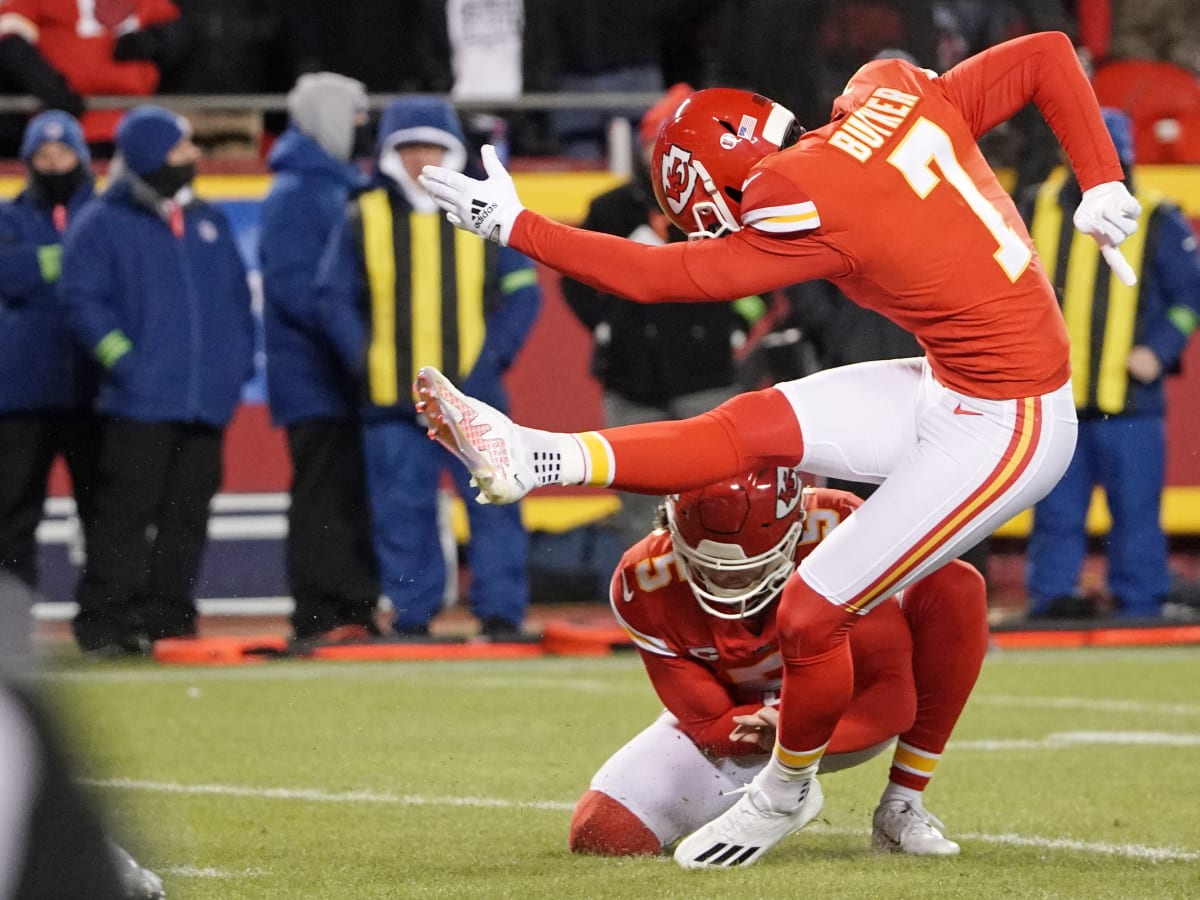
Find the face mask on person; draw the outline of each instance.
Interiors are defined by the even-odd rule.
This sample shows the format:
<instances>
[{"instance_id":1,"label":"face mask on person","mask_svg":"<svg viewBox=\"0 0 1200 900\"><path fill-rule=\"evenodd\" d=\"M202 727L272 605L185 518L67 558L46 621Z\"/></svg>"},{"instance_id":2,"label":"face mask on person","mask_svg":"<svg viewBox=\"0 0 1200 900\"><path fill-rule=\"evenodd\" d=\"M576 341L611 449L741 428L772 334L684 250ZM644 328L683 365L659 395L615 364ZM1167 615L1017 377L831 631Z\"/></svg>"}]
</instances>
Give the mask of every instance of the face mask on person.
<instances>
[{"instance_id":1,"label":"face mask on person","mask_svg":"<svg viewBox=\"0 0 1200 900\"><path fill-rule=\"evenodd\" d=\"M81 164L66 172L40 172L34 169L30 174L30 180L36 192L51 206L67 205L76 192L87 180L88 174L83 165Z\"/></svg>"},{"instance_id":2,"label":"face mask on person","mask_svg":"<svg viewBox=\"0 0 1200 900\"><path fill-rule=\"evenodd\" d=\"M165 165L146 175L142 176L142 180L164 198L172 198L178 191L192 182L196 175L196 167L194 161L179 165Z\"/></svg>"},{"instance_id":3,"label":"face mask on person","mask_svg":"<svg viewBox=\"0 0 1200 900\"><path fill-rule=\"evenodd\" d=\"M370 158L374 153L375 128L370 122L355 126L353 144L351 152L350 161Z\"/></svg>"}]
</instances>

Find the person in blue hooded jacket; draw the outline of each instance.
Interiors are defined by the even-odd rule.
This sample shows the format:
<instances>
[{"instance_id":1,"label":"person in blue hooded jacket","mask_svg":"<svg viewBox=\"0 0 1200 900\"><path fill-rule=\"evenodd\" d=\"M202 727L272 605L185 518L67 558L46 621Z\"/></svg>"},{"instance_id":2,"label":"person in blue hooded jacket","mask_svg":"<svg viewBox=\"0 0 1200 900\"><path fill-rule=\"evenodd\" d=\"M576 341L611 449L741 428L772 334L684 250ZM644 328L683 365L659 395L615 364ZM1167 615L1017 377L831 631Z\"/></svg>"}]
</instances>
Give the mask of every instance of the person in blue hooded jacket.
<instances>
[{"instance_id":1,"label":"person in blue hooded jacket","mask_svg":"<svg viewBox=\"0 0 1200 900\"><path fill-rule=\"evenodd\" d=\"M383 591L395 610L394 627L399 635L419 638L429 634L429 623L440 609L447 577L437 529L437 493L442 472L449 470L462 497L469 496L466 472L438 445L428 439L411 401L411 385L419 366L442 364L500 409L509 406L502 378L520 351L540 307L541 294L532 262L517 252L490 244L449 227L415 177L430 162L462 169L468 161L462 128L451 106L437 98L405 97L390 103L379 122L375 175L369 187L355 198L327 246L318 275L317 296L324 327L346 371L354 375L362 391L365 447L376 549ZM471 576L470 603L485 636L495 639L519 638L529 599L526 534L517 507L467 505L471 537L467 553Z\"/></svg>"},{"instance_id":2,"label":"person in blue hooded jacket","mask_svg":"<svg viewBox=\"0 0 1200 900\"><path fill-rule=\"evenodd\" d=\"M80 609L72 625L80 648L99 653L144 652L152 640L195 634L194 588L207 536L209 505L222 480L222 437L252 370L253 319L246 270L224 213L197 198L192 187L199 152L186 119L160 107L143 104L123 116L116 133L117 155L107 190L82 209L65 239L61 292L77 339L104 367L98 399L102 437L92 528L88 535L88 557L77 594Z\"/></svg>"},{"instance_id":3,"label":"person in blue hooded jacket","mask_svg":"<svg viewBox=\"0 0 1200 900\"><path fill-rule=\"evenodd\" d=\"M1036 506L1027 551L1026 583L1030 618L1090 618L1098 612L1093 598L1078 594L1078 578L1087 550L1086 516L1095 485L1103 486L1113 521L1107 544L1107 579L1117 615L1122 618L1158 618L1171 585L1167 541L1159 519L1165 475L1165 377L1179 371L1180 358L1200 319L1200 255L1192 228L1176 204L1160 193L1140 187L1133 176L1134 150L1130 120L1122 111L1105 107L1102 114L1121 161L1129 187L1142 206L1137 233L1121 247L1139 280L1132 288L1121 283L1093 247L1072 238L1071 218L1080 200L1080 188L1072 176L1053 177L1030 192L1023 205L1037 252L1058 292L1071 341L1072 380L1079 421L1078 441L1072 461L1059 483Z\"/></svg>"},{"instance_id":4,"label":"person in blue hooded jacket","mask_svg":"<svg viewBox=\"0 0 1200 900\"><path fill-rule=\"evenodd\" d=\"M364 185L365 176L354 163L355 137L367 123L367 95L361 82L330 72L302 74L288 96L289 126L274 144L268 162L276 175L263 205L259 250L263 283L268 395L273 421L286 429L292 472L284 565L295 606L290 620L297 639L365 636L378 631L373 618L380 592L372 536L355 384L339 364L320 327L313 288L321 254L332 230L342 219L350 193Z\"/></svg>"},{"instance_id":5,"label":"person in blue hooded jacket","mask_svg":"<svg viewBox=\"0 0 1200 900\"><path fill-rule=\"evenodd\" d=\"M93 196L94 181L90 168L90 156L78 121L63 111L45 111L32 119L24 131L20 154L29 174L25 188L12 202L0 204L0 571L13 575L29 589L37 587L36 525L41 521L51 465L60 453L67 464L80 517L87 516L96 458L97 426L90 409L95 387L92 362L73 346L58 293L64 231L84 203Z\"/></svg>"}]
</instances>

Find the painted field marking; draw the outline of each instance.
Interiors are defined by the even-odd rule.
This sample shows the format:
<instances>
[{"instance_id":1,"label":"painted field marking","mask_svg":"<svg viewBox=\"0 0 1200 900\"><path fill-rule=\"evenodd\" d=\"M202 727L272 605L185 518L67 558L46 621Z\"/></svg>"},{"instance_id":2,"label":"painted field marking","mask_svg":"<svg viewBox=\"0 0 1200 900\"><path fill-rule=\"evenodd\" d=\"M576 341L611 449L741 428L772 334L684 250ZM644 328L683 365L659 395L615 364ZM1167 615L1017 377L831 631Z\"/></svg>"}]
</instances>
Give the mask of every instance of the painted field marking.
<instances>
[{"instance_id":1,"label":"painted field marking","mask_svg":"<svg viewBox=\"0 0 1200 900\"><path fill-rule=\"evenodd\" d=\"M232 871L209 866L204 867L187 865L177 866L153 867L155 874L186 878L226 880L263 877L269 874L266 870L255 868L238 871Z\"/></svg>"},{"instance_id":2,"label":"painted field marking","mask_svg":"<svg viewBox=\"0 0 1200 900\"><path fill-rule=\"evenodd\" d=\"M1200 746L1200 734L1186 734L1162 732L1124 731L1071 731L1051 733L1040 739L963 740L950 742L950 747L957 751L979 751L1044 750L1065 749L1083 746L1146 746L1191 747Z\"/></svg>"},{"instance_id":3,"label":"painted field marking","mask_svg":"<svg viewBox=\"0 0 1200 900\"><path fill-rule=\"evenodd\" d=\"M499 798L455 796L429 797L418 795L399 795L369 791L333 792L311 788L259 788L244 786L212 784L186 784L120 778L116 779L81 779L82 783L95 788L144 791L199 796L227 796L325 803L376 804L406 806L463 807L567 812L574 809L574 802L542 801L516 801ZM954 836L964 839L996 844L1117 856L1153 861L1200 861L1200 852L1142 845L1083 841L1065 838L1046 838L1013 834L970 833ZM865 829L839 828L814 823L806 829L814 833L844 836L865 836Z\"/></svg>"}]
</instances>

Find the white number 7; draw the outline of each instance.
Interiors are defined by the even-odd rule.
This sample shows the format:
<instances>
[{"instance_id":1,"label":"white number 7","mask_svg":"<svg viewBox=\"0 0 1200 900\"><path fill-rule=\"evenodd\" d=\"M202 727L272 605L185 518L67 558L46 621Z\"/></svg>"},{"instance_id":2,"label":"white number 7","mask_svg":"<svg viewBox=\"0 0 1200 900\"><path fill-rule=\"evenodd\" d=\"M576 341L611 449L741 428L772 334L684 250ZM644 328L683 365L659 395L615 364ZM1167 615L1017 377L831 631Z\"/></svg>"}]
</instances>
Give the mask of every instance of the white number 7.
<instances>
[{"instance_id":1,"label":"white number 7","mask_svg":"<svg viewBox=\"0 0 1200 900\"><path fill-rule=\"evenodd\" d=\"M1015 282L1031 262L1032 252L1022 239L1005 221L1001 213L982 193L956 158L951 140L944 130L923 116L918 119L889 156L887 161L901 171L918 197L925 198L941 180L931 167L931 162L935 162L942 175L959 194L996 240L998 245L994 258L1011 281Z\"/></svg>"}]
</instances>

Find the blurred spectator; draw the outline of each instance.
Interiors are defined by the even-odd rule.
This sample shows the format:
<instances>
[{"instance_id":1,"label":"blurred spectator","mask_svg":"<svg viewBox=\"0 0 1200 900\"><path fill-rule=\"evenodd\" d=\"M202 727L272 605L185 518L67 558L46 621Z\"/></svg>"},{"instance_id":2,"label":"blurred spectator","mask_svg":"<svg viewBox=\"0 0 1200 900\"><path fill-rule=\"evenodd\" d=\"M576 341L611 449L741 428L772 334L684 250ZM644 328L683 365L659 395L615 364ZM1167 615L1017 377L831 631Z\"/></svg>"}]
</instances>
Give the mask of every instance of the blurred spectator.
<instances>
[{"instance_id":1,"label":"blurred spectator","mask_svg":"<svg viewBox=\"0 0 1200 900\"><path fill-rule=\"evenodd\" d=\"M370 92L394 93L407 92L445 93L451 88L450 56L447 37L445 0L356 0L352 3L331 3L326 0L290 0L282 6L285 17L284 30L296 74L318 71L336 71L362 81Z\"/></svg>"},{"instance_id":2,"label":"blurred spectator","mask_svg":"<svg viewBox=\"0 0 1200 900\"><path fill-rule=\"evenodd\" d=\"M162 108L145 104L127 113L116 132L117 156L106 192L82 209L66 240L61 288L77 338L105 367L99 399L102 436L93 528L88 536L88 557L78 594L80 610L73 623L80 648L100 654L145 651L150 640L195 634L194 587L207 537L209 503L221 483L223 432L239 400L242 383L252 374L252 321L245 267L224 214L195 196L192 186L198 154L186 120Z\"/></svg>"},{"instance_id":3,"label":"blurred spectator","mask_svg":"<svg viewBox=\"0 0 1200 900\"><path fill-rule=\"evenodd\" d=\"M660 92L664 90L661 57L662 44L673 35L678 15L685 13L686 7L677 0L670 2L647 2L643 0L578 0L569 4L553 0L529 0L527 41L536 46L542 68L540 76L548 89L568 94L585 93ZM636 123L643 109L601 109L580 107L558 110L550 116L560 152L571 158L598 161L606 157L608 121L619 116Z\"/></svg>"},{"instance_id":4,"label":"blurred spectator","mask_svg":"<svg viewBox=\"0 0 1200 900\"><path fill-rule=\"evenodd\" d=\"M21 146L21 158L29 173L25 188L12 202L0 204L0 568L20 580L0 582L0 602L27 604L37 583L36 529L42 517L50 469L56 455L62 454L67 464L80 518L88 519L97 453L98 424L90 409L95 387L94 363L74 348L57 291L61 271L62 233L81 206L92 197L94 184L88 151L78 121L63 111L47 111L30 120ZM27 632L27 620L11 620Z\"/></svg>"},{"instance_id":5,"label":"blurred spectator","mask_svg":"<svg viewBox=\"0 0 1200 900\"><path fill-rule=\"evenodd\" d=\"M707 83L761 92L786 107L801 121L818 123L827 119L830 102L823 101L823 61L819 53L818 31L814 26L824 4L817 0L720 0L714 13L714 55ZM844 77L838 89L846 83Z\"/></svg>"},{"instance_id":6,"label":"blurred spectator","mask_svg":"<svg viewBox=\"0 0 1200 900\"><path fill-rule=\"evenodd\" d=\"M105 837L100 815L76 782L74 767L58 725L46 712L44 702L7 673L0 677L0 790L4 801L0 806L0 897L4 900L28 900L32 898L85 897L97 900L161 899L161 882ZM145 877L146 892L127 891L123 876L133 876L130 863Z\"/></svg>"},{"instance_id":7,"label":"blurred spectator","mask_svg":"<svg viewBox=\"0 0 1200 900\"><path fill-rule=\"evenodd\" d=\"M1171 62L1200 75L1200 32L1196 29L1200 18L1200 2L1193 0L1112 0L1112 38L1109 50L1113 59L1145 59Z\"/></svg>"},{"instance_id":8,"label":"blurred spectator","mask_svg":"<svg viewBox=\"0 0 1200 900\"><path fill-rule=\"evenodd\" d=\"M366 180L352 160L356 134L367 118L367 97L362 83L330 72L302 75L287 98L291 125L273 146L268 162L276 176L263 205L259 250L262 267L269 402L274 423L286 427L292 470L285 569L295 606L291 621L296 638L304 639L341 629L377 633L373 617L380 591L371 533L357 393L321 333L314 292L317 267L330 234L343 217L348 196Z\"/></svg>"},{"instance_id":9,"label":"blurred spectator","mask_svg":"<svg viewBox=\"0 0 1200 900\"><path fill-rule=\"evenodd\" d=\"M736 332L744 334L747 324L731 304L638 304L600 291L579 281L563 278L564 297L575 316L593 334L592 373L602 385L605 423L608 427L688 417L708 411L737 393L732 350ZM685 239L658 207L648 169L660 126L693 91L688 84L676 84L642 117L639 127L639 151L630 180L594 198L581 227L653 244ZM650 495L622 494L621 511L613 522L624 548L637 541L648 529L663 498ZM756 314L762 302L755 298L746 303Z\"/></svg>"},{"instance_id":10,"label":"blurred spectator","mask_svg":"<svg viewBox=\"0 0 1200 900\"><path fill-rule=\"evenodd\" d=\"M514 251L453 230L416 179L423 165L434 164L462 170L467 160L463 132L452 107L434 98L406 97L391 103L381 116L375 177L369 190L360 194L331 238L321 263L317 287L318 304L342 363L362 384L364 400L364 439L377 554L383 590L395 610L395 629L402 636L424 637L442 602L447 577L437 527L438 480L448 467L463 498L472 497L467 473L438 443L429 440L412 404L411 387L418 366L435 363L464 378L467 386L498 409L509 407L502 379L522 347L540 305L540 291L532 262ZM489 506L468 501L470 603L486 637L518 637L529 600L526 535L517 505Z\"/></svg>"},{"instance_id":11,"label":"blurred spectator","mask_svg":"<svg viewBox=\"0 0 1200 900\"><path fill-rule=\"evenodd\" d=\"M524 0L445 0L451 67L454 79L451 94L456 99L514 99L522 93L523 69Z\"/></svg>"},{"instance_id":12,"label":"blurred spectator","mask_svg":"<svg viewBox=\"0 0 1200 900\"><path fill-rule=\"evenodd\" d=\"M1165 375L1177 372L1181 355L1200 318L1200 258L1193 230L1176 205L1156 192L1137 188L1133 173L1133 146L1129 120L1123 113L1106 107L1103 115L1125 168L1127 184L1143 206L1137 233L1121 249L1140 280L1131 289L1112 276L1094 243L1074 240L1070 221L1081 195L1077 182L1067 174L1046 183L1022 203L1036 249L1059 293L1071 340L1074 395L1080 420L1078 442L1072 462L1058 485L1034 507L1034 523L1028 544L1026 580L1032 618L1090 617L1097 612L1093 598L1079 596L1077 581L1087 549L1086 516L1095 485L1104 487L1113 520L1107 547L1109 588L1119 617L1157 617L1171 584L1166 539L1159 520L1165 467Z\"/></svg>"},{"instance_id":13,"label":"blurred spectator","mask_svg":"<svg viewBox=\"0 0 1200 900\"><path fill-rule=\"evenodd\" d=\"M824 80L817 115L806 121L821 122L825 120L824 113L842 91L846 83L861 66L885 50L901 50L916 60L919 66L932 66L935 55L933 23L933 2L929 0L844 0L844 2L824 3L819 25L819 43L817 56L824 68Z\"/></svg>"},{"instance_id":14,"label":"blurred spectator","mask_svg":"<svg viewBox=\"0 0 1200 900\"><path fill-rule=\"evenodd\" d=\"M446 0L446 23L449 42L451 68L454 80L451 93L455 101L502 101L516 99L522 94L524 61L523 48L524 24L524 0ZM506 162L509 149L507 116L477 111L464 114L463 121L470 160L475 161L483 144L492 143Z\"/></svg>"},{"instance_id":15,"label":"blurred spectator","mask_svg":"<svg viewBox=\"0 0 1200 900\"><path fill-rule=\"evenodd\" d=\"M33 94L46 105L80 115L85 138L94 147L111 143L121 112L117 110L84 111L84 98L93 95L149 96L159 88L160 70L176 63L185 50L178 9L171 0L103 0L75 3L68 0L3 0L0 4L0 70L10 92Z\"/></svg>"},{"instance_id":16,"label":"blurred spectator","mask_svg":"<svg viewBox=\"0 0 1200 900\"><path fill-rule=\"evenodd\" d=\"M178 64L163 72L159 94L253 94L286 92L293 84L284 31L286 0L174 0L180 10L187 50ZM260 158L265 116L261 111L230 107L193 110L188 114L193 127L193 139L208 158ZM273 133L278 133L284 126L282 114Z\"/></svg>"}]
</instances>

